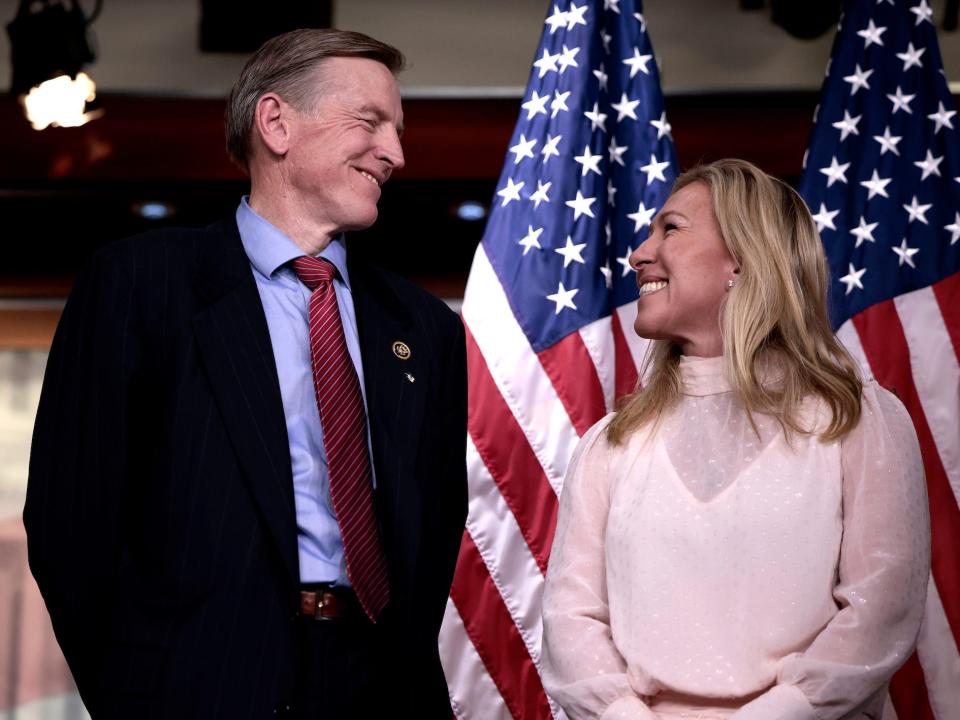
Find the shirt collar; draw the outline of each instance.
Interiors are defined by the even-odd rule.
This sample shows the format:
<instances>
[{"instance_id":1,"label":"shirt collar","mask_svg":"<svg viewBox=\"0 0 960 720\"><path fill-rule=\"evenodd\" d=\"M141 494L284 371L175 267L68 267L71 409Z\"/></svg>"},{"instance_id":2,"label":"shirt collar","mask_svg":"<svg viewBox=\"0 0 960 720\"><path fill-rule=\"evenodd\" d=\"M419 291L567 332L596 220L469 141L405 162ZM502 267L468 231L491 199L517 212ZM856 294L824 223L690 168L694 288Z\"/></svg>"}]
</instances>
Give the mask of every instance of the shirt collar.
<instances>
[{"instance_id":1,"label":"shirt collar","mask_svg":"<svg viewBox=\"0 0 960 720\"><path fill-rule=\"evenodd\" d=\"M288 236L250 207L247 196L243 196L236 212L236 220L245 252L253 267L266 278L273 278L276 273L288 265L292 260L305 254ZM350 284L347 268L347 253L342 234L332 240L325 249L315 256L326 259L334 265L349 290Z\"/></svg>"}]
</instances>

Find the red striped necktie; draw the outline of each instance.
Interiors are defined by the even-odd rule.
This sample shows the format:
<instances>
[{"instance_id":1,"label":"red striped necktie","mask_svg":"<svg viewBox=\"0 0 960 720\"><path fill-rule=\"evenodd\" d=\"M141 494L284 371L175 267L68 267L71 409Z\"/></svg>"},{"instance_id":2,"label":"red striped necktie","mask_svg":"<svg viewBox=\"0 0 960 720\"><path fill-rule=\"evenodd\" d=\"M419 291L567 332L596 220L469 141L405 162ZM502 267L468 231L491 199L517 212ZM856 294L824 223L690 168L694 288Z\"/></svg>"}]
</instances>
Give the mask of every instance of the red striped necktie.
<instances>
[{"instance_id":1,"label":"red striped necktie","mask_svg":"<svg viewBox=\"0 0 960 720\"><path fill-rule=\"evenodd\" d=\"M372 474L368 450L365 413L357 374L348 352L333 283L336 269L328 260L304 256L293 260L293 266L302 283L312 290L309 306L309 330L315 390L328 466L330 492L344 547L348 576L355 592L367 615L374 623L389 599L389 586L385 559L378 533L373 505Z\"/></svg>"}]
</instances>

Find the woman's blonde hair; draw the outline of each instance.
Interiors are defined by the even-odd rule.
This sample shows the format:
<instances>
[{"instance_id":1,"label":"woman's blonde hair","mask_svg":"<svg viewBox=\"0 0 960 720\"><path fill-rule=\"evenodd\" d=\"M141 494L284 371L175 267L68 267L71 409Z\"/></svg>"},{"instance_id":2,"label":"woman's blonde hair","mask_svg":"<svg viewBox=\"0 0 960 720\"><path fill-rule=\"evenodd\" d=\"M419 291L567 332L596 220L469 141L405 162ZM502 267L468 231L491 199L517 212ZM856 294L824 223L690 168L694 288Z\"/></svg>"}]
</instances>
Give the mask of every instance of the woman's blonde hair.
<instances>
[{"instance_id":1,"label":"woman's blonde hair","mask_svg":"<svg viewBox=\"0 0 960 720\"><path fill-rule=\"evenodd\" d=\"M697 181L705 184L711 193L713 208L725 245L740 269L735 285L726 296L718 320L723 340L723 368L735 394L749 414L757 412L777 417L788 439L791 433L811 434L812 428L801 427L798 415L802 401L809 396L820 396L832 414L831 422L819 436L822 441L840 440L857 425L861 411L861 384L854 360L834 336L829 322L826 301L830 278L820 238L809 210L797 191L744 160L726 159L692 169L677 178L673 193ZM657 340L652 343L641 374L646 384L627 398L606 430L609 441L619 445L631 431L655 421L681 397L680 346L669 340ZM762 384L761 374L776 366L778 382Z\"/></svg>"}]
</instances>

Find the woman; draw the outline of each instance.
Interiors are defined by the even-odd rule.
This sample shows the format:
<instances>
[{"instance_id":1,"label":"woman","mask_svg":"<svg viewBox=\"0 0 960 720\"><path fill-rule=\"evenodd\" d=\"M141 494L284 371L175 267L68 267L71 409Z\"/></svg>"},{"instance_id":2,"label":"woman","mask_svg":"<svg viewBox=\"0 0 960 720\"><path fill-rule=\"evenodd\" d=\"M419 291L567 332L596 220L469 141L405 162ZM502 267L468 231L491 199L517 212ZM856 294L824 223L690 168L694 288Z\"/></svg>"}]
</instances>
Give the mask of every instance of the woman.
<instances>
[{"instance_id":1,"label":"woman","mask_svg":"<svg viewBox=\"0 0 960 720\"><path fill-rule=\"evenodd\" d=\"M744 161L723 160L683 174L651 227L649 238L630 256L640 290L635 331L653 340L643 389L584 435L568 468L544 595L543 679L548 692L572 718L782 720L879 719L890 676L912 653L922 613L929 570L929 524L921 458L912 424L900 401L871 380L861 382L852 360L832 334L826 313L827 267L810 211L792 189Z\"/></svg>"}]
</instances>

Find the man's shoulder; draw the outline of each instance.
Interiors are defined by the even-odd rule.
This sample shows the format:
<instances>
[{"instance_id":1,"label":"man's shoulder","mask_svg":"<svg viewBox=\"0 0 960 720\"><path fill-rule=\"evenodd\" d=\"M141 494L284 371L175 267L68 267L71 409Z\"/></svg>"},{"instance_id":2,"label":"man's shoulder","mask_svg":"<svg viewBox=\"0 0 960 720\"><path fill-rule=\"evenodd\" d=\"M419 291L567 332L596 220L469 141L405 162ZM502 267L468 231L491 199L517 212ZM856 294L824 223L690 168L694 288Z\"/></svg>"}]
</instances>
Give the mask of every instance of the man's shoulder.
<instances>
[{"instance_id":1,"label":"man's shoulder","mask_svg":"<svg viewBox=\"0 0 960 720\"><path fill-rule=\"evenodd\" d=\"M162 268L177 268L184 269L192 266L201 253L222 231L223 221L204 228L175 227L159 228L130 236L111 242L97 251L93 258L94 264L119 264L135 274L145 271L155 271Z\"/></svg>"},{"instance_id":2,"label":"man's shoulder","mask_svg":"<svg viewBox=\"0 0 960 720\"><path fill-rule=\"evenodd\" d=\"M410 280L384 268L370 264L364 264L359 279L369 287L386 289L403 305L405 310L416 318L422 320L427 316L445 325L460 324L459 316L442 300Z\"/></svg>"}]
</instances>

